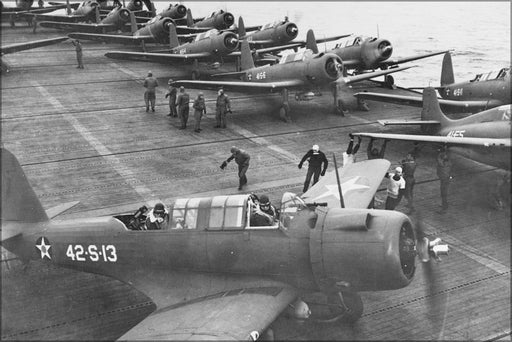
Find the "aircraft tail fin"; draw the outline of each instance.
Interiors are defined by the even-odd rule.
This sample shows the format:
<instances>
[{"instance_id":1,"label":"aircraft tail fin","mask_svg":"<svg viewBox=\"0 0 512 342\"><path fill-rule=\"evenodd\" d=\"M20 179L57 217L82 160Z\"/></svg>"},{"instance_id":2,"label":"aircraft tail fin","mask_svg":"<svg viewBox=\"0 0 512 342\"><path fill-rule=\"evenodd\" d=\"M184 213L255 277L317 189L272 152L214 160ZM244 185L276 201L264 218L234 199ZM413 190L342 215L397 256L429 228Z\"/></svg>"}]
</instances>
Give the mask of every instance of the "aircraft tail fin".
<instances>
[{"instance_id":1,"label":"aircraft tail fin","mask_svg":"<svg viewBox=\"0 0 512 342\"><path fill-rule=\"evenodd\" d=\"M1 156L1 195L1 217L2 221L37 222L49 221L49 219L39 200L27 179L23 170L16 157L8 150L3 148L0 150Z\"/></svg>"},{"instance_id":2,"label":"aircraft tail fin","mask_svg":"<svg viewBox=\"0 0 512 342\"><path fill-rule=\"evenodd\" d=\"M239 39L241 39L245 38L246 34L245 25L242 17L239 17L238 30Z\"/></svg>"},{"instance_id":3,"label":"aircraft tail fin","mask_svg":"<svg viewBox=\"0 0 512 342\"><path fill-rule=\"evenodd\" d=\"M134 12L130 11L130 20L131 32L132 34L136 32L138 29L138 28Z\"/></svg>"},{"instance_id":4,"label":"aircraft tail fin","mask_svg":"<svg viewBox=\"0 0 512 342\"><path fill-rule=\"evenodd\" d=\"M192 16L191 9L189 8L187 8L187 12L186 19L187 25L188 27L192 27L194 25L194 21Z\"/></svg>"},{"instance_id":5,"label":"aircraft tail fin","mask_svg":"<svg viewBox=\"0 0 512 342\"><path fill-rule=\"evenodd\" d=\"M172 49L180 45L178 37L177 32L175 25L171 23L169 26L169 45L170 49Z\"/></svg>"},{"instance_id":6,"label":"aircraft tail fin","mask_svg":"<svg viewBox=\"0 0 512 342\"><path fill-rule=\"evenodd\" d=\"M95 23L100 23L101 19L100 14L99 6L96 6L94 10L95 14Z\"/></svg>"},{"instance_id":7,"label":"aircraft tail fin","mask_svg":"<svg viewBox=\"0 0 512 342\"><path fill-rule=\"evenodd\" d=\"M445 116L440 107L435 88L431 87L426 87L423 92L423 108L421 114L421 120L434 121L438 121L442 128L446 126L453 120L451 120ZM434 129L438 129L438 127L434 127ZM429 129L427 126L425 129Z\"/></svg>"},{"instance_id":8,"label":"aircraft tail fin","mask_svg":"<svg viewBox=\"0 0 512 342\"><path fill-rule=\"evenodd\" d=\"M441 75L441 86L445 86L446 85L455 83L453 68L453 66L450 52L446 52L443 59Z\"/></svg>"},{"instance_id":9,"label":"aircraft tail fin","mask_svg":"<svg viewBox=\"0 0 512 342\"><path fill-rule=\"evenodd\" d=\"M312 50L312 52L316 54L319 52L315 37L313 30L309 29L311 30L308 30L306 40L306 49Z\"/></svg>"},{"instance_id":10,"label":"aircraft tail fin","mask_svg":"<svg viewBox=\"0 0 512 342\"><path fill-rule=\"evenodd\" d=\"M241 47L241 71L249 69L255 68L255 66L252 54L247 40L242 40Z\"/></svg>"}]
</instances>

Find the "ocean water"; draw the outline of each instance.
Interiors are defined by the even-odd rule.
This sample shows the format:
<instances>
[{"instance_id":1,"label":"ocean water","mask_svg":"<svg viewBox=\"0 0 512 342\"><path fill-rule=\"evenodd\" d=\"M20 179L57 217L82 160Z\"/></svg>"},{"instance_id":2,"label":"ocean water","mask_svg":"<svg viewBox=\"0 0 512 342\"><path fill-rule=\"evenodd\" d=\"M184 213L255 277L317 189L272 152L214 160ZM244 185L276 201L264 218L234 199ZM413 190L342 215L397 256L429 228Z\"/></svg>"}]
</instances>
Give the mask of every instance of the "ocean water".
<instances>
[{"instance_id":1,"label":"ocean water","mask_svg":"<svg viewBox=\"0 0 512 342\"><path fill-rule=\"evenodd\" d=\"M243 17L246 26L263 24L283 19L285 15L299 26L299 39L305 39L307 29L313 29L317 38L341 34L351 34L386 38L393 44L393 57L404 57L428 52L453 49L452 57L456 82L472 79L475 74L495 70L510 66L511 44L510 39L511 13L510 2L506 1L496 2L462 1L452 2L441 1L433 2L353 2L343 1L315 2L274 1L216 2L182 1L181 3L191 9L194 17L206 16L219 9L227 10L235 16L237 23L239 15ZM439 86L442 55L414 62L418 67L393 75L397 84L401 86ZM165 9L170 2L166 1L156 1L157 10ZM320 49L333 47L335 42L320 45ZM354 37L341 40L343 44Z\"/></svg>"}]
</instances>

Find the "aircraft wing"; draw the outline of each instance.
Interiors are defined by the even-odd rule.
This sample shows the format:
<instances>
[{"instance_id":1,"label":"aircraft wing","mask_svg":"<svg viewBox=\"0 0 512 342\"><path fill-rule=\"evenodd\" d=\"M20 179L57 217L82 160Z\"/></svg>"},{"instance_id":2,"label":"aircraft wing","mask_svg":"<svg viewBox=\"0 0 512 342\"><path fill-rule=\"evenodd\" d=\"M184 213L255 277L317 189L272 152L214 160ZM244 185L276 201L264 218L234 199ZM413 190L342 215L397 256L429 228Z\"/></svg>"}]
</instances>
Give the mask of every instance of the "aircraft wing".
<instances>
[{"instance_id":1,"label":"aircraft wing","mask_svg":"<svg viewBox=\"0 0 512 342\"><path fill-rule=\"evenodd\" d=\"M128 59L141 60L155 62L165 63L167 64L178 61L189 61L191 62L196 59L200 60L205 59L210 59L214 56L207 52L202 53L186 54L155 53L130 52L122 51L113 51L105 53L105 57L116 59Z\"/></svg>"},{"instance_id":2,"label":"aircraft wing","mask_svg":"<svg viewBox=\"0 0 512 342\"><path fill-rule=\"evenodd\" d=\"M346 208L367 208L370 204L387 171L389 170L390 162L384 159L374 159L349 164L338 169L344 203ZM317 183L301 196L307 203L319 203L326 202L329 207L341 207L339 193L335 170L327 173Z\"/></svg>"},{"instance_id":3,"label":"aircraft wing","mask_svg":"<svg viewBox=\"0 0 512 342\"><path fill-rule=\"evenodd\" d=\"M391 68L389 69L376 71L359 74L351 76L340 77L336 82L340 81L340 80L344 82L345 84L349 84L358 82L371 79L376 77L393 73L406 70L410 68L417 67L415 66L402 66L400 67ZM344 65L345 67L345 62Z\"/></svg>"},{"instance_id":4,"label":"aircraft wing","mask_svg":"<svg viewBox=\"0 0 512 342\"><path fill-rule=\"evenodd\" d=\"M189 88L202 89L215 89L222 87L227 90L244 91L262 93L273 92L277 92L285 88L292 88L304 86L304 82L297 79L293 79L277 82L259 82L227 81L213 81L191 80L183 80L175 81L174 84L178 86L184 86Z\"/></svg>"},{"instance_id":5,"label":"aircraft wing","mask_svg":"<svg viewBox=\"0 0 512 342\"><path fill-rule=\"evenodd\" d=\"M68 37L60 37L56 38L38 40L29 42L19 43L8 45L1 46L0 50L2 55L16 52L35 48L55 44L64 41L68 39Z\"/></svg>"},{"instance_id":6,"label":"aircraft wing","mask_svg":"<svg viewBox=\"0 0 512 342\"><path fill-rule=\"evenodd\" d=\"M154 37L150 36L142 36L120 35L97 34L91 33L71 33L67 36L74 39L92 40L105 42L109 43L132 44L140 44L141 42L150 43L155 42Z\"/></svg>"},{"instance_id":7,"label":"aircraft wing","mask_svg":"<svg viewBox=\"0 0 512 342\"><path fill-rule=\"evenodd\" d=\"M450 145L467 145L489 147L493 146L496 147L511 147L511 139L482 138L470 137L456 137L442 136L420 135L399 134L379 133L353 133L354 136L368 137L372 138L392 140L398 140L420 142L434 143Z\"/></svg>"},{"instance_id":8,"label":"aircraft wing","mask_svg":"<svg viewBox=\"0 0 512 342\"><path fill-rule=\"evenodd\" d=\"M216 294L194 299L180 304L164 307L160 307L153 313L121 337L120 340L220 340L251 340L251 333L255 331L260 335L296 298L298 294L295 289L283 285L279 286L244 288L222 292Z\"/></svg>"},{"instance_id":9,"label":"aircraft wing","mask_svg":"<svg viewBox=\"0 0 512 342\"><path fill-rule=\"evenodd\" d=\"M108 31L116 30L118 28L114 25L108 24L98 24L82 23L78 23L51 21L42 21L37 23L42 27L73 31L81 32L94 33L102 33Z\"/></svg>"},{"instance_id":10,"label":"aircraft wing","mask_svg":"<svg viewBox=\"0 0 512 342\"><path fill-rule=\"evenodd\" d=\"M444 50L446 51L441 51L430 53L413 56L403 58L389 59L384 61L379 64L380 67L388 67L390 66L408 62L421 59L426 58L437 55L444 54L452 50Z\"/></svg>"},{"instance_id":11,"label":"aircraft wing","mask_svg":"<svg viewBox=\"0 0 512 342\"><path fill-rule=\"evenodd\" d=\"M479 111L498 106L502 104L500 101L494 99L485 101L482 100L478 101L459 101L442 99L438 99L440 106L443 111ZM422 97L417 96L397 95L368 92L360 92L353 95L359 99L362 99L408 105L422 108L423 104Z\"/></svg>"}]
</instances>

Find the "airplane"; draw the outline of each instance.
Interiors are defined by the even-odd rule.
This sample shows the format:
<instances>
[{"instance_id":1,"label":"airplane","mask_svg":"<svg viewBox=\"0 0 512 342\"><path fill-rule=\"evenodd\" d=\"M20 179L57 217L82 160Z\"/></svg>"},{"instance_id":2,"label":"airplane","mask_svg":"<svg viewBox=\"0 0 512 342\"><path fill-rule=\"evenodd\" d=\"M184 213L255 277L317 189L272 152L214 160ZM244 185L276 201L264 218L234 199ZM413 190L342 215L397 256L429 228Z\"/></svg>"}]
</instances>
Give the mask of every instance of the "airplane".
<instances>
[{"instance_id":1,"label":"airplane","mask_svg":"<svg viewBox=\"0 0 512 342\"><path fill-rule=\"evenodd\" d=\"M41 14L43 15L26 14L33 17L33 21L38 22L53 23L51 24L46 24L46 27L59 28L57 23L67 23L90 22L100 23L101 19L101 14L104 13L108 14L115 9L123 6L120 1L115 1L111 4L106 0L85 0L73 13L68 7L68 15ZM124 9L134 12L142 11L143 7L143 4L148 4L152 7L152 3L148 0L130 0Z\"/></svg>"},{"instance_id":2,"label":"airplane","mask_svg":"<svg viewBox=\"0 0 512 342\"><path fill-rule=\"evenodd\" d=\"M503 169L510 170L511 157L511 105L505 105L486 110L457 120L452 120L445 116L441 110L434 87L427 87L423 93L423 107L420 121L408 120L403 121L397 120L383 120L379 122L384 125L420 125L422 131L428 135L393 134L389 133L353 133L354 136L430 143L448 146L450 151L472 160Z\"/></svg>"},{"instance_id":3,"label":"airplane","mask_svg":"<svg viewBox=\"0 0 512 342\"><path fill-rule=\"evenodd\" d=\"M348 42L345 46L338 44L332 49L328 51L337 55L342 59L345 70L354 69L356 74L369 70L382 69L386 69L404 63L442 54L448 51L442 51L407 57L401 58L390 59L393 49L391 42L388 40L380 38L356 36L352 42ZM384 84L391 88L394 84L393 76L386 75Z\"/></svg>"},{"instance_id":4,"label":"airplane","mask_svg":"<svg viewBox=\"0 0 512 342\"><path fill-rule=\"evenodd\" d=\"M52 12L56 10L67 8L67 4L59 4L41 7L36 8L32 8L34 0L16 0L16 7L5 7L2 1L0 1L0 5L2 17L2 21L6 21L9 20L11 27L15 27L15 21L22 17L26 14L31 13L47 13ZM69 5L71 8L76 9L81 5L78 3L74 3ZM31 20L27 20L29 26L33 24Z\"/></svg>"},{"instance_id":5,"label":"airplane","mask_svg":"<svg viewBox=\"0 0 512 342\"><path fill-rule=\"evenodd\" d=\"M285 56L277 64L255 67L248 41L243 40L241 44L241 71L214 75L211 77L240 77L241 80L233 81L218 81L182 80L174 81L174 85L195 88L219 88L232 89L244 91L264 93L281 92L282 96L282 104L279 111L281 118L287 121L291 120L289 113L288 92L290 88L298 91L294 97L298 101L311 100L314 96L320 94L320 86L331 86L334 96L336 109L342 113L341 102L338 98L338 94L348 84L404 70L411 67L402 67L368 73L360 75L342 77L343 71L343 63L339 57L331 53L319 53L313 31L309 30L307 34L306 50Z\"/></svg>"},{"instance_id":6,"label":"airplane","mask_svg":"<svg viewBox=\"0 0 512 342\"><path fill-rule=\"evenodd\" d=\"M441 77L441 86L437 88L441 98L439 102L442 109L449 112L468 112L472 113L511 103L511 85L510 68L503 68L496 72L492 72L477 74L475 78L469 81L461 82L455 82L451 55L448 51L443 58ZM412 96L390 95L368 92L361 92L354 95L359 99L364 99L410 105L418 107L422 107L422 99L418 96Z\"/></svg>"},{"instance_id":7,"label":"airplane","mask_svg":"<svg viewBox=\"0 0 512 342\"><path fill-rule=\"evenodd\" d=\"M46 39L33 41L0 46L0 55L3 57L6 54L14 53L20 51L36 48L40 47L54 44L65 41L69 38L67 37L59 37L57 38ZM9 72L8 64L4 62L2 57L1 66L2 71Z\"/></svg>"},{"instance_id":8,"label":"airplane","mask_svg":"<svg viewBox=\"0 0 512 342\"><path fill-rule=\"evenodd\" d=\"M173 19L180 19L185 17L187 13L187 9L184 5L180 4L170 4L167 9L164 10L158 14L158 16L163 17L167 17ZM149 19L148 16L142 16L138 15L136 17L138 23L139 21L145 22ZM153 15L150 16L154 18L155 10L153 6Z\"/></svg>"},{"instance_id":9,"label":"airplane","mask_svg":"<svg viewBox=\"0 0 512 342\"><path fill-rule=\"evenodd\" d=\"M43 21L39 22L39 26L47 28L53 28L67 30L71 30L76 32L97 33L105 34L107 32L122 30L120 31L130 30L131 26L129 24L132 13L128 8L116 7L109 12L103 19L101 19L99 10L96 6L95 10L96 18L95 23L72 23L56 21Z\"/></svg>"},{"instance_id":10,"label":"airplane","mask_svg":"<svg viewBox=\"0 0 512 342\"><path fill-rule=\"evenodd\" d=\"M157 62L167 64L192 64L192 68L191 75L192 79L198 79L201 74L199 67L199 62L207 62L207 69L216 69L220 67L220 64L240 57L241 53L237 49L239 41L235 33L227 31L219 31L214 29L195 35L194 41L189 43L180 44L178 40L178 36L174 25L169 25L169 31L170 49L148 52L109 51L104 55L109 58L137 60L144 61ZM254 53L259 54L274 52L294 47L295 45L286 46L266 48L253 51Z\"/></svg>"},{"instance_id":11,"label":"airplane","mask_svg":"<svg viewBox=\"0 0 512 342\"><path fill-rule=\"evenodd\" d=\"M170 28L174 26L173 19L164 17L154 17L139 29L134 16L131 16L131 35L113 34L105 34L85 33L75 32L68 34L68 37L75 39L86 40L93 40L111 43L132 44L141 44L143 51L146 51L145 43L160 43L165 44L169 43Z\"/></svg>"},{"instance_id":12,"label":"airplane","mask_svg":"<svg viewBox=\"0 0 512 342\"><path fill-rule=\"evenodd\" d=\"M285 310L296 319L337 320L355 321L362 316L363 304L357 291L378 291L403 288L412 281L416 268L416 256L426 263L448 253L449 247L439 240L419 239L408 216L397 211L366 209L390 165L389 161L381 159L351 164L338 170L346 205L342 209L341 204L308 203L293 193L283 193L280 217L272 226L251 226L250 216L256 205L250 194L177 199L170 207L168 220L162 222L162 230L145 230L147 207L141 207L135 213L82 219L53 220L43 208L15 156L8 150L1 148L2 178L1 245L25 262L34 260L83 272L101 274L121 281L146 294L156 305L156 310L120 337L121 340L189 340L193 339L242 340L255 340L267 331L271 323ZM312 312L302 296L312 292L324 294L328 308ZM57 209L51 208L53 218L71 206L65 205ZM335 180L332 170L326 177ZM319 191L314 185L310 190Z\"/></svg>"},{"instance_id":13,"label":"airplane","mask_svg":"<svg viewBox=\"0 0 512 342\"><path fill-rule=\"evenodd\" d=\"M191 10L192 9L188 8L186 18L186 28L189 33L198 32L203 32L211 29L224 30L230 28L234 23L234 16L230 12L226 12L222 10L216 11L211 13L208 17L195 20L193 19ZM177 19L176 23L181 29L181 24L183 23L183 19L178 21Z\"/></svg>"}]
</instances>

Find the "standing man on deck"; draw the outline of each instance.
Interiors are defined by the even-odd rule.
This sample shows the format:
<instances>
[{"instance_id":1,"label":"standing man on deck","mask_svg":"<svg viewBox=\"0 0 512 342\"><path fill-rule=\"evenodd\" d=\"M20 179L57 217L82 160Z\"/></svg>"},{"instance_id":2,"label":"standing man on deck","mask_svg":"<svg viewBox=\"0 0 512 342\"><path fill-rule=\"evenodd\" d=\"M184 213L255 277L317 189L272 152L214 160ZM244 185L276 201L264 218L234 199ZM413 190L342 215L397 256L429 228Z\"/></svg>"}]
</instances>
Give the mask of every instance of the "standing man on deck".
<instances>
[{"instance_id":1,"label":"standing man on deck","mask_svg":"<svg viewBox=\"0 0 512 342\"><path fill-rule=\"evenodd\" d=\"M301 169L304 162L307 160L309 165L303 189L303 194L308 190L311 179L313 176L313 185L317 183L319 179L320 175L324 176L328 165L328 161L324 153L319 150L319 145L313 145L312 149L307 152L303 157L298 165L298 168Z\"/></svg>"},{"instance_id":2,"label":"standing man on deck","mask_svg":"<svg viewBox=\"0 0 512 342\"><path fill-rule=\"evenodd\" d=\"M156 96L155 91L158 86L158 82L157 82L156 78L154 78L151 71L149 71L147 76L144 81L144 86L146 89L144 96L146 107L146 111L147 113L149 111L149 107L150 103L151 105L152 112L155 112L155 106Z\"/></svg>"},{"instance_id":3,"label":"standing man on deck","mask_svg":"<svg viewBox=\"0 0 512 342\"><path fill-rule=\"evenodd\" d=\"M77 68L82 69L84 69L83 63L83 59L82 46L79 40L78 39L73 41L72 42L72 43L75 47L77 60L78 64Z\"/></svg>"},{"instance_id":4,"label":"standing man on deck","mask_svg":"<svg viewBox=\"0 0 512 342\"><path fill-rule=\"evenodd\" d=\"M179 129L186 129L186 125L188 120L189 112L189 107L190 97L183 86L181 86L179 92L179 94L177 98L178 114L180 119L181 125Z\"/></svg>"},{"instance_id":5,"label":"standing man on deck","mask_svg":"<svg viewBox=\"0 0 512 342\"><path fill-rule=\"evenodd\" d=\"M172 85L173 80L171 77L168 82L169 89L165 96L165 98L169 98L169 105L170 111L168 115L168 116L177 117L176 103L177 93L177 88Z\"/></svg>"},{"instance_id":6,"label":"standing man on deck","mask_svg":"<svg viewBox=\"0 0 512 342\"><path fill-rule=\"evenodd\" d=\"M215 128L226 128L226 113L231 113L230 101L227 95L225 95L223 89L219 89L216 104L216 124Z\"/></svg>"}]
</instances>

